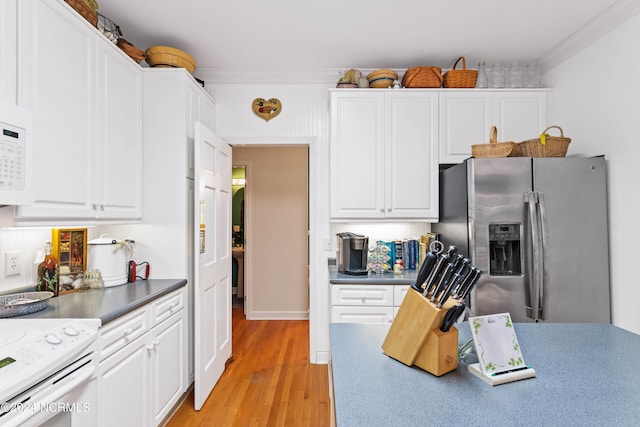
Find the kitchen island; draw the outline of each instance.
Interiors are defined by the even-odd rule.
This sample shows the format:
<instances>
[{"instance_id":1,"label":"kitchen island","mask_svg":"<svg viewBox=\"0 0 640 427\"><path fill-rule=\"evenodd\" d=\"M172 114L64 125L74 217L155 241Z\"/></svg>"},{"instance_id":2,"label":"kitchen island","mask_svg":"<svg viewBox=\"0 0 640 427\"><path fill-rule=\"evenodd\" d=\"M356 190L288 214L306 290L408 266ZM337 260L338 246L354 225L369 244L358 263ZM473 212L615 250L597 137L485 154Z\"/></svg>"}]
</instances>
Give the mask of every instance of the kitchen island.
<instances>
[{"instance_id":1,"label":"kitchen island","mask_svg":"<svg viewBox=\"0 0 640 427\"><path fill-rule=\"evenodd\" d=\"M112 287L67 293L50 299L48 305L44 310L21 317L22 318L99 318L104 325L115 319L124 315L186 285L187 281L183 279L151 279Z\"/></svg>"},{"instance_id":2,"label":"kitchen island","mask_svg":"<svg viewBox=\"0 0 640 427\"><path fill-rule=\"evenodd\" d=\"M509 425L564 426L636 426L640 417L640 371L635 364L640 350L640 336L608 324L516 324L515 328L525 362L536 370L538 377L496 386L491 386L468 372L466 363L478 362L475 356L459 364L457 369L438 378L416 367L409 367L385 355L381 348L390 325L374 324L332 323L330 327L331 370L336 423L338 427L365 426L424 426L428 425L503 426ZM460 345L472 338L468 322L458 324Z\"/></svg>"}]
</instances>

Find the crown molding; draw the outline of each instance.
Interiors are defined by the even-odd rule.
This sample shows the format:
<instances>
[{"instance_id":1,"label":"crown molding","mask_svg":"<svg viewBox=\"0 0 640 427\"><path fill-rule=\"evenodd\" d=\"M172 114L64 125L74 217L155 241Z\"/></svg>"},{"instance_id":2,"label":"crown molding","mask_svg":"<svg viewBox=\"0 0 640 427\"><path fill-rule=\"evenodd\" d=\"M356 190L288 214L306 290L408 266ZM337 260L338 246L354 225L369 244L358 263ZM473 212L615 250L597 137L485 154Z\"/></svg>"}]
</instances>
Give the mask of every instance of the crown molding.
<instances>
[{"instance_id":1,"label":"crown molding","mask_svg":"<svg viewBox=\"0 0 640 427\"><path fill-rule=\"evenodd\" d=\"M555 46L544 58L541 62L544 69L548 69L559 64L596 40L608 32L640 13L640 0L619 0L595 18Z\"/></svg>"}]
</instances>

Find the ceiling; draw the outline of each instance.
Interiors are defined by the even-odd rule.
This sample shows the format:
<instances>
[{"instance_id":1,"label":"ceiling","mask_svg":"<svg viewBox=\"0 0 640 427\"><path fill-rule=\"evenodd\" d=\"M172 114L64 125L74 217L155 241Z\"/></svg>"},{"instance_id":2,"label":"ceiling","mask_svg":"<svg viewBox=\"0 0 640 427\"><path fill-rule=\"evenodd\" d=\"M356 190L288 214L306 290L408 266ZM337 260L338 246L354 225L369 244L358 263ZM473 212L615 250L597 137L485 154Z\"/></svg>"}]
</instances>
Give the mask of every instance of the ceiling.
<instances>
[{"instance_id":1,"label":"ceiling","mask_svg":"<svg viewBox=\"0 0 640 427\"><path fill-rule=\"evenodd\" d=\"M320 74L319 70L338 78L338 70L356 68L364 71L380 68L404 69L419 65L433 65L450 69L458 56L466 56L468 68L475 68L478 62L547 61L562 54L562 46L579 43L574 41L605 30L608 24L637 9L638 0L398 0L394 2L375 0L325 0L312 2L301 0L134 0L99 0L99 12L119 25L125 39L142 49L155 45L169 45L189 52L197 61L196 77L209 80L223 80L234 75L246 79L249 74L256 82L267 75Z\"/></svg>"}]
</instances>

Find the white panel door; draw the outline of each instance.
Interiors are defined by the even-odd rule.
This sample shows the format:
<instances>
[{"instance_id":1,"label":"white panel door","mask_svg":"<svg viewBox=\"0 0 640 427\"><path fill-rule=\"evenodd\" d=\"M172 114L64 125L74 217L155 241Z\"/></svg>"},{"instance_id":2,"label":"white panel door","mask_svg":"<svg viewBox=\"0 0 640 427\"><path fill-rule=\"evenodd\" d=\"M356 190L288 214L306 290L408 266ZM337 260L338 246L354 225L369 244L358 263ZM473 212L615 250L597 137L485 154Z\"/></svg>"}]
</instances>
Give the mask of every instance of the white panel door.
<instances>
[{"instance_id":1,"label":"white panel door","mask_svg":"<svg viewBox=\"0 0 640 427\"><path fill-rule=\"evenodd\" d=\"M195 125L195 206L195 223L200 225L199 229L194 226L196 235L194 247L195 255L194 281L195 287L194 315L195 343L195 409L199 410L224 371L226 361L231 355L231 219L231 147L222 141L198 121Z\"/></svg>"},{"instance_id":2,"label":"white panel door","mask_svg":"<svg viewBox=\"0 0 640 427\"><path fill-rule=\"evenodd\" d=\"M430 219L438 219L438 120L438 94L433 92L415 92L401 91L400 93L388 92L385 104L385 177L385 214L386 218L407 218Z\"/></svg>"}]
</instances>

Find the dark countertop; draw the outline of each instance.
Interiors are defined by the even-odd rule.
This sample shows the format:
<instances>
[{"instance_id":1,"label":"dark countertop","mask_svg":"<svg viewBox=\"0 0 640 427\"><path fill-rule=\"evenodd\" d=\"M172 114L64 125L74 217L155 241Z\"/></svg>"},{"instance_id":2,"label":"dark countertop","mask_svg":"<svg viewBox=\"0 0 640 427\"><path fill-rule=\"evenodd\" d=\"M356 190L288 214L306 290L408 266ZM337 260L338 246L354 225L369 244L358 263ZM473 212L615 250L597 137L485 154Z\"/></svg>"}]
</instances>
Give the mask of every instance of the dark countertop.
<instances>
[{"instance_id":1,"label":"dark countertop","mask_svg":"<svg viewBox=\"0 0 640 427\"><path fill-rule=\"evenodd\" d=\"M74 292L61 295L50 299L47 307L43 310L29 315L21 316L21 318L99 318L103 325L187 284L186 279L150 279L133 283L101 289Z\"/></svg>"},{"instance_id":2,"label":"dark countertop","mask_svg":"<svg viewBox=\"0 0 640 427\"><path fill-rule=\"evenodd\" d=\"M332 284L369 284L392 285L411 285L417 280L418 269L410 270L405 270L400 274L395 274L392 272L380 274L372 273L371 272L367 275L360 276L354 275L350 275L338 272L336 265L329 264L329 282Z\"/></svg>"},{"instance_id":3,"label":"dark countertop","mask_svg":"<svg viewBox=\"0 0 640 427\"><path fill-rule=\"evenodd\" d=\"M385 355L381 348L390 324L330 324L331 357L337 426L416 426L437 425L490 426L526 424L540 426L564 425L569 426L636 426L640 417L640 370L635 366L636 357L640 352L640 336L609 324L516 324L515 329L526 363L536 370L538 377L496 386L491 386L468 372L466 364L461 361L457 369L438 378L416 367L409 367ZM461 345L471 339L468 322L457 325Z\"/></svg>"}]
</instances>

